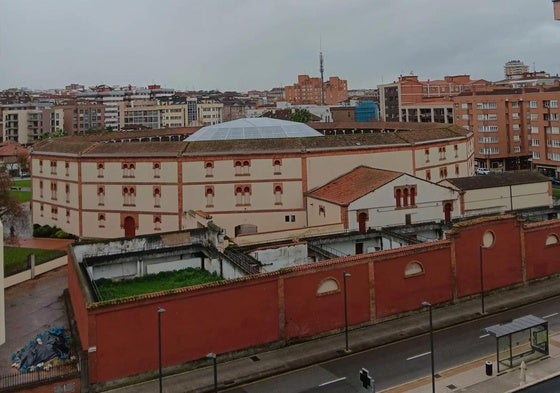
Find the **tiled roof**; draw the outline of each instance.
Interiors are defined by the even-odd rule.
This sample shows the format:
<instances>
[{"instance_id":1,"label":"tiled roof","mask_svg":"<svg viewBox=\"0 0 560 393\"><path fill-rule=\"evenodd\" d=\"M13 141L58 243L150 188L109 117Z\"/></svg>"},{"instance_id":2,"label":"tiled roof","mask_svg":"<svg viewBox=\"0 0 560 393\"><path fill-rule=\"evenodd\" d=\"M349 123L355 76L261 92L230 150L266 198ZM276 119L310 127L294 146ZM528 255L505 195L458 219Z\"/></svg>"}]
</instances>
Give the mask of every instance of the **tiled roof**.
<instances>
[{"instance_id":1,"label":"tiled roof","mask_svg":"<svg viewBox=\"0 0 560 393\"><path fill-rule=\"evenodd\" d=\"M526 172L505 172L498 174L478 175L469 177L453 178L445 179L450 183L455 186L460 190L468 190L489 188L532 183L545 182L550 181L547 177L537 172L524 171Z\"/></svg>"},{"instance_id":2,"label":"tiled roof","mask_svg":"<svg viewBox=\"0 0 560 393\"><path fill-rule=\"evenodd\" d=\"M377 169L364 166L360 166L322 186L310 191L307 195L319 199L340 205L345 206L391 181L403 175L399 172Z\"/></svg>"},{"instance_id":3,"label":"tiled roof","mask_svg":"<svg viewBox=\"0 0 560 393\"><path fill-rule=\"evenodd\" d=\"M455 125L427 123L391 123L387 122L359 123L313 123L312 127L327 134L321 137L282 138L183 142L127 142L123 145L117 141L151 136L158 136L158 131L162 131L162 135L171 133L171 129L131 132L114 132L94 135L65 137L37 142L33 147L34 153L93 154L110 154L123 153L127 155L141 154L152 152L187 155L194 156L230 153L235 154L249 154L275 152L310 152L316 150L322 151L371 149L377 147L402 146L466 138L471 132ZM328 133L327 130L338 130L335 135ZM118 143L101 143L114 141Z\"/></svg>"},{"instance_id":4,"label":"tiled roof","mask_svg":"<svg viewBox=\"0 0 560 393\"><path fill-rule=\"evenodd\" d=\"M84 157L107 156L114 156L121 157L132 156L136 157L143 156L166 156L175 157L180 156L187 143L183 142L124 142L120 143L97 143L93 145L81 155Z\"/></svg>"},{"instance_id":5,"label":"tiled roof","mask_svg":"<svg viewBox=\"0 0 560 393\"><path fill-rule=\"evenodd\" d=\"M10 141L8 141L1 144L0 145L0 157L15 156L19 156L19 155L27 157L29 155L29 151L24 147L17 143Z\"/></svg>"}]
</instances>

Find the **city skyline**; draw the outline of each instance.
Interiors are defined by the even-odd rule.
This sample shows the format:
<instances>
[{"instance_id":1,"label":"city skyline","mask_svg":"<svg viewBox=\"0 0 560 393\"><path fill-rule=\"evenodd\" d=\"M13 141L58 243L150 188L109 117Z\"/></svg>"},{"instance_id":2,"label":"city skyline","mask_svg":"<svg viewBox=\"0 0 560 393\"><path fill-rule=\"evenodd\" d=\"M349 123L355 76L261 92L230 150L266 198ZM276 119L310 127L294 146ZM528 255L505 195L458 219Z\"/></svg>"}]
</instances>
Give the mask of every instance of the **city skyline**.
<instances>
[{"instance_id":1,"label":"city skyline","mask_svg":"<svg viewBox=\"0 0 560 393\"><path fill-rule=\"evenodd\" d=\"M319 50L323 51L325 62L325 77L335 75L347 80L349 89L372 88L412 72L422 79L439 79L445 75L468 74L477 79L498 80L504 77L503 65L510 60L519 58L533 70L558 74L560 66L553 54L560 42L559 25L554 21L552 1L546 0L531 1L485 2L478 0L462 3L439 0L421 0L413 3L397 0L383 5L365 1L344 3L327 0L319 2L223 1L190 2L169 0L163 3L142 0L113 2L103 1L8 1L0 2L0 89L23 87L34 89L61 88L70 83L146 86L153 83L180 90L265 90L295 83L299 74L319 75Z\"/></svg>"}]
</instances>

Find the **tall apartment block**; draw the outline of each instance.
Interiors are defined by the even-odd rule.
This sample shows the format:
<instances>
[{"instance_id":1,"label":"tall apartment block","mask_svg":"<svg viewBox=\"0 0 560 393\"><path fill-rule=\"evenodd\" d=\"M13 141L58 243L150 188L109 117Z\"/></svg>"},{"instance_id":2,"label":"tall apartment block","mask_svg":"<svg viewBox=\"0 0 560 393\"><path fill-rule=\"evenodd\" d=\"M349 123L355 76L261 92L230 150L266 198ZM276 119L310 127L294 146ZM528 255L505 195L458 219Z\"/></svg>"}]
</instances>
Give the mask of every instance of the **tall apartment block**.
<instances>
[{"instance_id":1,"label":"tall apartment block","mask_svg":"<svg viewBox=\"0 0 560 393\"><path fill-rule=\"evenodd\" d=\"M551 87L541 86L515 89L493 86L480 88L475 91L465 92L454 98L455 123L473 131L475 136L474 141L475 160L478 166L491 169L508 170L535 168L550 176L558 176L560 172L560 84Z\"/></svg>"},{"instance_id":2,"label":"tall apartment block","mask_svg":"<svg viewBox=\"0 0 560 393\"><path fill-rule=\"evenodd\" d=\"M310 77L307 75L299 75L297 83L291 86L284 87L284 99L294 105L322 105L322 85L324 90L325 100L325 105L335 105L348 100L348 92L347 81L340 79L336 76L331 76L328 81L322 83L320 77Z\"/></svg>"},{"instance_id":3,"label":"tall apartment block","mask_svg":"<svg viewBox=\"0 0 560 393\"><path fill-rule=\"evenodd\" d=\"M453 123L453 97L465 91L470 91L476 86L482 86L489 83L484 80L471 80L469 75L445 76L443 80L428 80L422 81L415 75L401 75L398 80L392 83L378 85L380 110L380 120L387 121L426 122Z\"/></svg>"},{"instance_id":4,"label":"tall apartment block","mask_svg":"<svg viewBox=\"0 0 560 393\"><path fill-rule=\"evenodd\" d=\"M554 18L556 20L560 20L560 0L553 0L553 4Z\"/></svg>"},{"instance_id":5,"label":"tall apartment block","mask_svg":"<svg viewBox=\"0 0 560 393\"><path fill-rule=\"evenodd\" d=\"M62 108L55 108L52 104L44 103L23 103L21 104L14 104L2 105L3 141L12 141L24 145L30 144L42 138L44 134L50 133L63 129L63 117L64 113Z\"/></svg>"}]
</instances>

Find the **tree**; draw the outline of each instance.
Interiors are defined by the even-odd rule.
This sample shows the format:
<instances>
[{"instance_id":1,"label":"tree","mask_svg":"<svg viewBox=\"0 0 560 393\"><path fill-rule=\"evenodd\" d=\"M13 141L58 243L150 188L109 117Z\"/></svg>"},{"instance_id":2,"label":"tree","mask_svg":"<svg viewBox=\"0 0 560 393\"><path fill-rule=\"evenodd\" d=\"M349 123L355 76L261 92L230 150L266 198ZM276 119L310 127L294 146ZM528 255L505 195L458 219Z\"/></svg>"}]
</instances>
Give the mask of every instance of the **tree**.
<instances>
[{"instance_id":1,"label":"tree","mask_svg":"<svg viewBox=\"0 0 560 393\"><path fill-rule=\"evenodd\" d=\"M19 225L25 218L25 214L21 203L11 194L12 180L5 167L0 167L0 216L5 228L12 228Z\"/></svg>"},{"instance_id":2,"label":"tree","mask_svg":"<svg viewBox=\"0 0 560 393\"><path fill-rule=\"evenodd\" d=\"M306 109L297 109L287 118L291 121L305 123L309 122L309 121L311 117L311 113Z\"/></svg>"}]
</instances>

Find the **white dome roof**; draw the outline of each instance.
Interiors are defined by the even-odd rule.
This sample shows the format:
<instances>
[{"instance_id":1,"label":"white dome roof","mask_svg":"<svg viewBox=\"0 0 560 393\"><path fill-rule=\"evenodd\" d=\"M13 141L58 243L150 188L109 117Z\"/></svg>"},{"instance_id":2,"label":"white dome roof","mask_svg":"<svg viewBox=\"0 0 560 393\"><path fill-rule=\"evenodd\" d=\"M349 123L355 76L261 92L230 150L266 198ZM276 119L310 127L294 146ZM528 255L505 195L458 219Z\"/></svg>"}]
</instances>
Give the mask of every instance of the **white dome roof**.
<instances>
[{"instance_id":1,"label":"white dome roof","mask_svg":"<svg viewBox=\"0 0 560 393\"><path fill-rule=\"evenodd\" d=\"M264 118L245 118L203 127L185 139L185 141L235 140L245 139L294 138L324 136L322 134L307 125L303 123L282 120L263 117Z\"/></svg>"}]
</instances>

